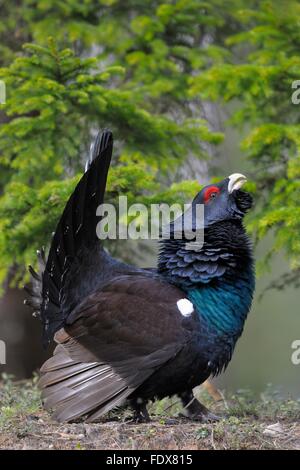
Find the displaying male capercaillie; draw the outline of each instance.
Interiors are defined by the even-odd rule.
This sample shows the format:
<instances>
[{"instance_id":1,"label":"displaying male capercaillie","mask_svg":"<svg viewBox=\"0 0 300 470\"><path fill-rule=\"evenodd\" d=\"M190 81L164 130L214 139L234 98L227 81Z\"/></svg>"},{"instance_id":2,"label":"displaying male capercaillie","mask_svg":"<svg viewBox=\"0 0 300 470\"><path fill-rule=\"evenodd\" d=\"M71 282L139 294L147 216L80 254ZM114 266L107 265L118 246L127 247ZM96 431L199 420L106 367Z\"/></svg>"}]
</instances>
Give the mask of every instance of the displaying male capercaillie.
<instances>
[{"instance_id":1,"label":"displaying male capercaillie","mask_svg":"<svg viewBox=\"0 0 300 470\"><path fill-rule=\"evenodd\" d=\"M255 284L251 246L242 224L243 216L252 204L250 195L239 189L246 179L242 174L234 174L218 183L204 187L192 202L192 213L198 204L204 204L204 245L174 236L175 225L181 227L178 223L171 225L170 237L161 241L157 270L139 269L112 258L102 247L96 235L96 226L99 221L95 209L103 202L108 171L112 153L113 141L111 132L105 131L97 139L85 172L70 198L57 226L41 277L31 269L34 279L33 305L40 313L44 330L44 339L46 343L54 336L57 346L52 357L42 366L40 384L45 408L54 410L54 417L59 421L69 421L80 418L94 421L115 407L128 403L134 408L136 420L149 419L146 407L147 401L177 394L181 397L187 416L198 420L214 419L213 415L193 397L192 389L225 368L230 361L236 342L243 330L244 323L250 308ZM193 230L195 219L193 215L190 219Z\"/></svg>"}]
</instances>

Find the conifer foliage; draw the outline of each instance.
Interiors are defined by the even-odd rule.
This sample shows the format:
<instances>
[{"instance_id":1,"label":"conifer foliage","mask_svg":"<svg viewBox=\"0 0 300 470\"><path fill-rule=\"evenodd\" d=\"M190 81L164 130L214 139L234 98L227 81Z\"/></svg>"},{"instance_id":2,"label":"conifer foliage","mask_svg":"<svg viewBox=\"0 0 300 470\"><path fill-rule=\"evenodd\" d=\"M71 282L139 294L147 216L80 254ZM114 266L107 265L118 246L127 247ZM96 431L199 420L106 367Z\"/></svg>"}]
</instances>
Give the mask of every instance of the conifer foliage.
<instances>
[{"instance_id":1,"label":"conifer foliage","mask_svg":"<svg viewBox=\"0 0 300 470\"><path fill-rule=\"evenodd\" d=\"M27 44L24 48L25 52L8 66L0 70L0 79L5 80L8 93L7 101L3 108L7 122L1 124L0 136L2 196L0 210L0 255L1 261L0 278L3 282L9 273L13 283L24 280L25 266L32 260L34 251L49 239L68 197L82 173L84 162L79 159L80 154L87 157L89 143L94 129L108 126L113 130L119 141L119 154L112 172L110 187L112 198L122 191L128 195L130 200L147 202L160 189L154 181L159 170L165 173L183 161L188 151L198 150L202 141L218 141L221 137L210 132L202 120L183 117L179 122L160 112L152 113L135 99L135 90L129 90L123 80L124 70L119 66L104 66L98 58L84 58L77 56L70 48L60 49L52 38L46 46ZM162 187L167 201L172 198L172 188L167 191ZM191 186L182 184L183 193L191 194ZM180 189L177 185L173 195Z\"/></svg>"},{"instance_id":2,"label":"conifer foliage","mask_svg":"<svg viewBox=\"0 0 300 470\"><path fill-rule=\"evenodd\" d=\"M226 41L231 58L221 65L215 64L204 73L190 79L191 94L227 103L234 102L238 104L231 116L231 124L241 130L245 137L240 142L243 153L248 156L252 167L253 181L252 189L256 192L256 205L257 209L253 218L248 225L260 240L270 233L272 237L268 252L261 267L266 267L274 252L283 252L290 264L290 271L280 279L275 281L271 286L281 288L293 284L299 287L300 271L300 210L299 206L300 194L300 134L299 117L300 109L299 98L300 60L299 56L300 38L299 29L300 7L299 2L293 0L285 1L244 2L244 7L230 13L234 21L238 21L239 27L238 33L227 36Z\"/></svg>"}]
</instances>

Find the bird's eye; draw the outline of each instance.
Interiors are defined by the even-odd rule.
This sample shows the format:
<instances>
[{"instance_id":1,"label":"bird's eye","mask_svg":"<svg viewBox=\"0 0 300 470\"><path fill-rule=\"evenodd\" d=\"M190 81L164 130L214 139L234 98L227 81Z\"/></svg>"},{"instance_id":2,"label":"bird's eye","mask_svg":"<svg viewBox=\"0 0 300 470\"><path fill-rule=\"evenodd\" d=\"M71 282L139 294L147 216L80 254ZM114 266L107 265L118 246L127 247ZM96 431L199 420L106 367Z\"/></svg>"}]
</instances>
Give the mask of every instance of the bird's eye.
<instances>
[{"instance_id":1,"label":"bird's eye","mask_svg":"<svg viewBox=\"0 0 300 470\"><path fill-rule=\"evenodd\" d=\"M217 186L210 186L205 190L204 195L204 203L206 203L213 199L219 194L220 190Z\"/></svg>"}]
</instances>

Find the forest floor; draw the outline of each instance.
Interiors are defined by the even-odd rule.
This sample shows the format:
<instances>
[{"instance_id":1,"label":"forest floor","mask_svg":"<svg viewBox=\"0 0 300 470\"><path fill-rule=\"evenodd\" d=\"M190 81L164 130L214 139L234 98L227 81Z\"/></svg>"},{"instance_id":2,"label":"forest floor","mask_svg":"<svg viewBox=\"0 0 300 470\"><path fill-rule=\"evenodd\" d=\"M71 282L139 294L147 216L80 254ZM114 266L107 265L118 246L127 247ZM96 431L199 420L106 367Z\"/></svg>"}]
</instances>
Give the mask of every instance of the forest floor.
<instances>
[{"instance_id":1,"label":"forest floor","mask_svg":"<svg viewBox=\"0 0 300 470\"><path fill-rule=\"evenodd\" d=\"M224 418L213 424L194 422L176 416L181 409L177 399L157 401L149 407L152 422L145 424L131 424L125 421L129 411L120 411L99 423L91 424L83 423L59 424L51 420L50 415L42 409L38 390L36 385L37 379L15 383L10 377L4 376L0 384L0 449L66 449L83 450L87 449L136 450L140 449L163 450L240 449L300 449L300 402L292 400L280 400L275 393L269 391L262 395L259 400L253 398L249 392L242 391L215 403L204 390L199 390L201 401L215 413Z\"/></svg>"}]
</instances>

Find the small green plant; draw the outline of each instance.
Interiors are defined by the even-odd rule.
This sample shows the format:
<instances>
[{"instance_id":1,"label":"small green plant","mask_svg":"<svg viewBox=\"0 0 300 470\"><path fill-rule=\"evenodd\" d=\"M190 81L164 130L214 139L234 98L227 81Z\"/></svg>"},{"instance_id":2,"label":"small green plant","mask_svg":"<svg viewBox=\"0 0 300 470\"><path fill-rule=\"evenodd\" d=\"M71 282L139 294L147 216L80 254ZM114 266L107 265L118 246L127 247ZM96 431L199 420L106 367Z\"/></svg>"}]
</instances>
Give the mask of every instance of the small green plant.
<instances>
[{"instance_id":1,"label":"small green plant","mask_svg":"<svg viewBox=\"0 0 300 470\"><path fill-rule=\"evenodd\" d=\"M208 428L204 427L199 429L198 429L195 434L196 435L196 439L206 439L210 434L210 430Z\"/></svg>"}]
</instances>

